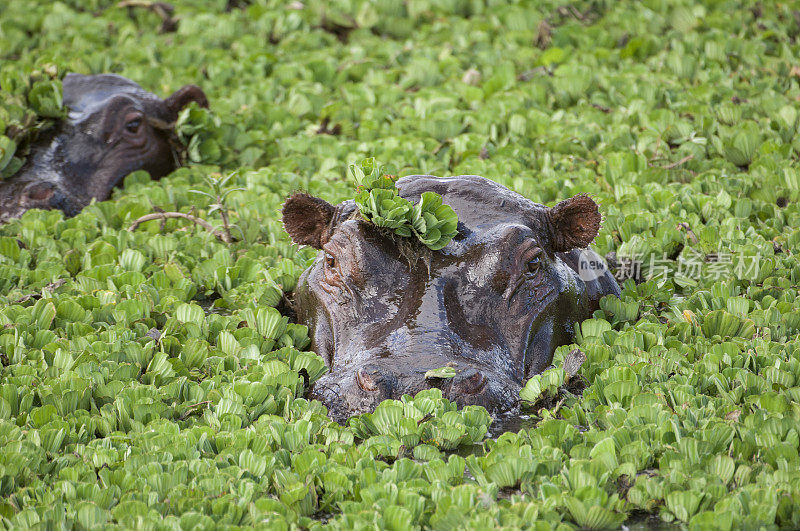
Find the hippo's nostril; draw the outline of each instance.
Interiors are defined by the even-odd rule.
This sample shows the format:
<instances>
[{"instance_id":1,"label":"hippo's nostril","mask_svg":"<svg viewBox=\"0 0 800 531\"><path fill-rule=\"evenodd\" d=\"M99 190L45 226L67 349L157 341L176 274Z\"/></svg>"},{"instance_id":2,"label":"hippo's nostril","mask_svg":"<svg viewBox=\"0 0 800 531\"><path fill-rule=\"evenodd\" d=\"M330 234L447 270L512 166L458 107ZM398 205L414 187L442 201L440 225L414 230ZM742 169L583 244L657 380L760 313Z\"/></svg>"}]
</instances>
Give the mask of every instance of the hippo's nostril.
<instances>
[{"instance_id":1,"label":"hippo's nostril","mask_svg":"<svg viewBox=\"0 0 800 531\"><path fill-rule=\"evenodd\" d=\"M378 390L378 385L374 374L370 374L370 373L363 369L358 369L356 372L356 380L357 384L361 389L365 391L372 392Z\"/></svg>"},{"instance_id":2,"label":"hippo's nostril","mask_svg":"<svg viewBox=\"0 0 800 531\"><path fill-rule=\"evenodd\" d=\"M25 195L28 200L35 202L41 202L49 200L53 195L55 191L55 186L50 183L37 183L28 187L25 191Z\"/></svg>"},{"instance_id":3,"label":"hippo's nostril","mask_svg":"<svg viewBox=\"0 0 800 531\"><path fill-rule=\"evenodd\" d=\"M482 372L475 370L458 381L454 385L454 389L457 393L473 395L481 393L486 386L488 381L486 377Z\"/></svg>"}]
</instances>

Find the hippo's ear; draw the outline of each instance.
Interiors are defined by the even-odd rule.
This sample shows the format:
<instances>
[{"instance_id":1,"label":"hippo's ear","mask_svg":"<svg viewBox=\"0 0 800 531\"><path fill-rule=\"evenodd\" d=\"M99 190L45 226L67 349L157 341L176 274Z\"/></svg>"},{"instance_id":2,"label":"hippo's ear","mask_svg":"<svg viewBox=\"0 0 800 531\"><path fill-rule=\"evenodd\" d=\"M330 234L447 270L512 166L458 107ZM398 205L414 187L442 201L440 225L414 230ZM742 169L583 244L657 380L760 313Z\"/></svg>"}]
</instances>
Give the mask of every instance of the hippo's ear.
<instances>
[{"instance_id":1,"label":"hippo's ear","mask_svg":"<svg viewBox=\"0 0 800 531\"><path fill-rule=\"evenodd\" d=\"M201 107L208 108L208 100L202 89L195 85L185 85L163 101L169 110L177 115L185 106L194 101Z\"/></svg>"},{"instance_id":2,"label":"hippo's ear","mask_svg":"<svg viewBox=\"0 0 800 531\"><path fill-rule=\"evenodd\" d=\"M561 202L548 210L549 220L553 236L552 247L555 252L565 252L575 248L586 248L596 237L600 228L601 218L597 204L588 195L578 195Z\"/></svg>"},{"instance_id":3,"label":"hippo's ear","mask_svg":"<svg viewBox=\"0 0 800 531\"><path fill-rule=\"evenodd\" d=\"M296 193L285 201L282 211L282 220L286 231L294 242L300 245L308 245L318 249L322 249L323 237L328 228L336 210L334 206L319 198L303 193Z\"/></svg>"}]
</instances>

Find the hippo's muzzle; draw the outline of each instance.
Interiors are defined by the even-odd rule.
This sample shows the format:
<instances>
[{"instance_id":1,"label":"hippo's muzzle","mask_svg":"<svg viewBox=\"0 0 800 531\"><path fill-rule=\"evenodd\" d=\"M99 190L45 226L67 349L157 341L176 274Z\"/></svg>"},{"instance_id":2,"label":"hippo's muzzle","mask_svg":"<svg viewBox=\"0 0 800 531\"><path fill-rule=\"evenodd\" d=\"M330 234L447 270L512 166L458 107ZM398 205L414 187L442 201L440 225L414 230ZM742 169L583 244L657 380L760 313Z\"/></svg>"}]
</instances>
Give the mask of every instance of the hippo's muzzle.
<instances>
[{"instance_id":1,"label":"hippo's muzzle","mask_svg":"<svg viewBox=\"0 0 800 531\"><path fill-rule=\"evenodd\" d=\"M362 367L339 371L335 374L328 373L315 383L310 392L310 398L319 400L328 406L330 417L339 422L343 422L352 415L371 411L384 399L399 399L405 394L413 395L425 389L437 388L442 391L443 396L462 407L468 405L479 405L496 412L507 412L516 408L521 384L496 373L473 367L461 367L453 378L425 378L425 369L399 371L373 362Z\"/></svg>"},{"instance_id":2,"label":"hippo's muzzle","mask_svg":"<svg viewBox=\"0 0 800 531\"><path fill-rule=\"evenodd\" d=\"M39 181L41 182L33 182L24 189L22 199L26 210L33 208L62 210L67 217L76 216L88 201L84 199L82 200L66 190L57 183Z\"/></svg>"},{"instance_id":3,"label":"hippo's muzzle","mask_svg":"<svg viewBox=\"0 0 800 531\"><path fill-rule=\"evenodd\" d=\"M348 353L348 348L334 347L338 359L349 361L324 376L312 387L311 396L328 405L332 418L341 422L353 414L371 411L381 400L397 398L431 388L439 388L445 397L461 406L480 405L492 411L508 411L516 406L523 379L502 372L506 365L502 361L488 367L484 361L507 359L512 355L501 345L494 345L490 338L484 339L480 348L463 340L453 328L445 322L436 327L393 330L378 340L376 346ZM443 368L451 369L456 375L448 378L426 377L430 372ZM428 314L428 321L434 323L437 316Z\"/></svg>"}]
</instances>

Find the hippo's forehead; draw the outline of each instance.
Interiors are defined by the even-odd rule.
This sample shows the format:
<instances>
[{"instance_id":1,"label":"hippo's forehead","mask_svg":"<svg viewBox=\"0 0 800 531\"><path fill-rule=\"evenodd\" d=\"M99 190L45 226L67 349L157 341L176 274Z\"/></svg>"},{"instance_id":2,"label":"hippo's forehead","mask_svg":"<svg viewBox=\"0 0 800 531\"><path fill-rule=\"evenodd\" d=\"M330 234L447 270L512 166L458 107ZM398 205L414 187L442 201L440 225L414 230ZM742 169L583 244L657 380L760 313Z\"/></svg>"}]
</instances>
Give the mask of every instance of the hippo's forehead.
<instances>
[{"instance_id":1,"label":"hippo's forehead","mask_svg":"<svg viewBox=\"0 0 800 531\"><path fill-rule=\"evenodd\" d=\"M459 219L459 232L463 234L456 241L466 238L472 241L490 239L505 227L512 226L522 226L530 228L533 234L538 234L543 238L547 236L546 223L546 207L533 202L514 192L486 178L470 175L445 178L440 178L429 176L410 176L399 179L397 185L401 196L413 201L418 201L422 192L431 191L442 195L444 203L452 207Z\"/></svg>"},{"instance_id":2,"label":"hippo's forehead","mask_svg":"<svg viewBox=\"0 0 800 531\"><path fill-rule=\"evenodd\" d=\"M462 176L446 178L427 176L409 176L396 181L400 195L412 201L418 201L423 192L432 191L441 195L445 204L452 207L459 219L457 235L446 247L430 256L438 271L486 267L506 256L512 259L536 247L549 248L552 237L548 220L548 209L490 180L476 176ZM339 204L331 224L330 231L322 240L332 242L325 250L338 249L340 253L345 250L359 264L358 269L372 271L382 276L382 269L392 269L388 263L402 264L408 261L398 240L375 228L369 223L352 217L357 209L355 203L351 200Z\"/></svg>"},{"instance_id":3,"label":"hippo's forehead","mask_svg":"<svg viewBox=\"0 0 800 531\"><path fill-rule=\"evenodd\" d=\"M110 74L86 75L69 73L63 80L63 94L64 104L70 109L69 116L70 120L75 123L83 121L89 116L93 115L105 108L110 100L118 96L125 96L130 102L148 115L167 121L169 117L163 103L158 97L142 88L134 82L121 76Z\"/></svg>"}]
</instances>

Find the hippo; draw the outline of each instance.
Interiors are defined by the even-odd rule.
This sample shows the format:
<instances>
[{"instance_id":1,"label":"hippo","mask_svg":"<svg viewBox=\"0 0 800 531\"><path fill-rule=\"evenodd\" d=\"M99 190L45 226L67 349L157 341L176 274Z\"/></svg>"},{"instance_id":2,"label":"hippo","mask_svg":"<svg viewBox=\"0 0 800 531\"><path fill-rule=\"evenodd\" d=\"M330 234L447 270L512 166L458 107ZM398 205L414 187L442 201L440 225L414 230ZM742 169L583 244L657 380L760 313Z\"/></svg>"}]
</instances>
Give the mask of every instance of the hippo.
<instances>
[{"instance_id":1,"label":"hippo","mask_svg":"<svg viewBox=\"0 0 800 531\"><path fill-rule=\"evenodd\" d=\"M165 176L178 166L173 127L182 108L193 101L206 108L209 102L202 90L194 85L186 85L164 100L145 90L131 80L112 74L85 75L70 73L63 79L63 101L69 111L68 117L35 145L27 162L15 176L0 183L0 224L33 208L62 210L67 216L73 216L94 199L105 200L126 175L138 170L145 170L155 179Z\"/></svg>"},{"instance_id":2,"label":"hippo","mask_svg":"<svg viewBox=\"0 0 800 531\"><path fill-rule=\"evenodd\" d=\"M588 249L602 223L597 203L587 195L574 196L548 209L486 178L471 175L442 178L416 174L396 181L400 196L416 202L426 190L438 193L458 216L458 233L441 251L431 251L410 238L401 238L361 218L352 199L335 206L308 194L298 192L287 199L282 210L283 226L294 242L321 250L300 277L293 301L298 322L307 325L312 339L311 348L324 359L329 371L314 384L308 395L326 405L332 419L342 422L353 415L372 410L379 402L434 387L460 406L479 404L497 416L518 410L520 389L528 378L550 366L556 347L573 342L575 327L599 307L600 298L608 294L620 296L620 288L598 254ZM426 371L451 366L457 374L451 378L425 378Z\"/></svg>"}]
</instances>

